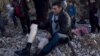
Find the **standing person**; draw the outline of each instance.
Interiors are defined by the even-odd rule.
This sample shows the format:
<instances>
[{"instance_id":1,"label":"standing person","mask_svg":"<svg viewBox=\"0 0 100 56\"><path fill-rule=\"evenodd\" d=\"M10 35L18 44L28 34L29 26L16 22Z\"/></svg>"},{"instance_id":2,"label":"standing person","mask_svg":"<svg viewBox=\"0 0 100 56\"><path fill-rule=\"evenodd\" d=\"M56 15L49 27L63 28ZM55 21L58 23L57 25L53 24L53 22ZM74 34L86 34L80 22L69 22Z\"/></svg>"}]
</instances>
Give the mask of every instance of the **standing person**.
<instances>
[{"instance_id":1,"label":"standing person","mask_svg":"<svg viewBox=\"0 0 100 56\"><path fill-rule=\"evenodd\" d=\"M44 47L38 54L36 54L37 52L32 56L45 56L51 52L57 45L62 43L63 42L67 42L68 41L68 37L67 39L69 32L70 34L71 23L70 16L65 12L64 11L62 6L60 2L55 2L52 6L53 13L50 13L49 18L45 23L45 25L41 25L43 26L40 28L45 29L46 29L51 33L52 37L47 45L45 46ZM34 31L36 35L36 29L38 27L36 27L37 25L36 26L34 25L36 28L33 28L35 27L31 28L35 30L31 31L30 36L28 39L27 45L26 46L23 50L14 52L20 56L22 55L23 56L27 55L25 56L30 56L30 51L32 43L34 40L35 35L33 36Z\"/></svg>"},{"instance_id":2,"label":"standing person","mask_svg":"<svg viewBox=\"0 0 100 56\"><path fill-rule=\"evenodd\" d=\"M89 19L91 27L91 33L95 33L97 28L98 31L100 31L100 28L98 20L99 22L99 20L97 16L96 17L97 9L97 2L94 0L88 0L89 12Z\"/></svg>"},{"instance_id":3,"label":"standing person","mask_svg":"<svg viewBox=\"0 0 100 56\"><path fill-rule=\"evenodd\" d=\"M14 13L14 8L10 5L12 4L7 4L6 8L7 6L7 13L8 11L7 15L8 13L8 18L11 18L13 20L15 28L18 26L17 20Z\"/></svg>"},{"instance_id":4,"label":"standing person","mask_svg":"<svg viewBox=\"0 0 100 56\"><path fill-rule=\"evenodd\" d=\"M28 12L29 10L27 3L27 1L25 0L13 0L12 6L13 4L15 14L20 20L23 31L23 33L24 35L30 32L30 20Z\"/></svg>"},{"instance_id":5,"label":"standing person","mask_svg":"<svg viewBox=\"0 0 100 56\"><path fill-rule=\"evenodd\" d=\"M49 0L33 0L33 2L35 3L36 15L36 19L37 17L36 22L36 23L40 25L42 24L47 20L49 8Z\"/></svg>"},{"instance_id":6,"label":"standing person","mask_svg":"<svg viewBox=\"0 0 100 56\"><path fill-rule=\"evenodd\" d=\"M76 20L75 17L76 13L76 9L75 4L71 1L70 0L69 5L67 9L67 13L68 12L71 18L71 25L72 23L71 28L74 29L75 28L75 24Z\"/></svg>"}]
</instances>

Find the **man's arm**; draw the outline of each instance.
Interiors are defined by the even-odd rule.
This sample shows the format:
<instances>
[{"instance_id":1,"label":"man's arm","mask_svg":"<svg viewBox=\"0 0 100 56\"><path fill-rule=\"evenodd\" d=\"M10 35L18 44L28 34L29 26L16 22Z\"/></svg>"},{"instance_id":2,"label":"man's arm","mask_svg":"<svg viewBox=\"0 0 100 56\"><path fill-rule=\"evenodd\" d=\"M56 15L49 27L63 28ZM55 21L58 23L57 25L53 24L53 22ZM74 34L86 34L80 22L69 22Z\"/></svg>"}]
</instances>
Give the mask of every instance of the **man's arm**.
<instances>
[{"instance_id":1,"label":"man's arm","mask_svg":"<svg viewBox=\"0 0 100 56\"><path fill-rule=\"evenodd\" d=\"M52 11L51 14L50 12L47 20L46 19L43 25L42 23L39 27L39 29L46 29L50 28L50 21L52 20L50 20L52 17L52 13L53 15Z\"/></svg>"},{"instance_id":2,"label":"man's arm","mask_svg":"<svg viewBox=\"0 0 100 56\"><path fill-rule=\"evenodd\" d=\"M70 16L66 13L66 16L64 13L61 17L60 15L60 21L59 25L60 23L60 28L59 32L62 33L68 33L69 29L70 31L71 25L71 20Z\"/></svg>"}]
</instances>

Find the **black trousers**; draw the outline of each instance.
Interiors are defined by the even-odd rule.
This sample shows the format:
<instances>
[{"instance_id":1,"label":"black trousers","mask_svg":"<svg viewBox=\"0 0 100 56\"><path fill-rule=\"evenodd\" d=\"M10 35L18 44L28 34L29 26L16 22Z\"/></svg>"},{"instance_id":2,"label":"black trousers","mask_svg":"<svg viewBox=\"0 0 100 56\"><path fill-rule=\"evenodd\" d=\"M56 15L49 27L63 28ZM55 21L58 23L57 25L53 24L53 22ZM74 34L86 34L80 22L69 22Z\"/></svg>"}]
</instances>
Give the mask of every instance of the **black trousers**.
<instances>
[{"instance_id":1,"label":"black trousers","mask_svg":"<svg viewBox=\"0 0 100 56\"><path fill-rule=\"evenodd\" d=\"M0 24L0 29L2 37L3 36L5 32L5 26L3 25L1 26Z\"/></svg>"},{"instance_id":2,"label":"black trousers","mask_svg":"<svg viewBox=\"0 0 100 56\"><path fill-rule=\"evenodd\" d=\"M97 29L99 33L100 29L99 22L99 18L93 15L91 15L89 20L90 22L91 28L91 32L94 33L96 32L96 28Z\"/></svg>"},{"instance_id":3,"label":"black trousers","mask_svg":"<svg viewBox=\"0 0 100 56\"><path fill-rule=\"evenodd\" d=\"M76 21L75 17L74 16L72 19L71 17L71 28L74 29L77 27L75 25Z\"/></svg>"},{"instance_id":4,"label":"black trousers","mask_svg":"<svg viewBox=\"0 0 100 56\"><path fill-rule=\"evenodd\" d=\"M47 20L49 7L49 0L33 0L33 1L35 4L36 13L37 21L36 19L37 23L45 22L43 21Z\"/></svg>"},{"instance_id":5,"label":"black trousers","mask_svg":"<svg viewBox=\"0 0 100 56\"><path fill-rule=\"evenodd\" d=\"M23 31L23 33L30 33L30 24L31 26L30 20L28 15L24 15L26 16L19 16L17 17L21 20L20 21Z\"/></svg>"}]
</instances>

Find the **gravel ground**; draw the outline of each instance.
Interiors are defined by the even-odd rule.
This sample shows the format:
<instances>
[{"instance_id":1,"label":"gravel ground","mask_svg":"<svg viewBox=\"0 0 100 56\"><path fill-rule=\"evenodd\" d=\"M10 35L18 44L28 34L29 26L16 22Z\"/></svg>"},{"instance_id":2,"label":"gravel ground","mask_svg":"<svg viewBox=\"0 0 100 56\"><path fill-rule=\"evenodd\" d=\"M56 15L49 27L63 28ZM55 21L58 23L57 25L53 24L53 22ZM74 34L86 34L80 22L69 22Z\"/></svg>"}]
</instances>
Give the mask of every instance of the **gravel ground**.
<instances>
[{"instance_id":1,"label":"gravel ground","mask_svg":"<svg viewBox=\"0 0 100 56\"><path fill-rule=\"evenodd\" d=\"M22 49L24 47L25 47L26 42L27 40L27 36L25 36L21 35L21 27L19 26L18 28L14 28L12 23L11 23L7 25L6 29L8 33L8 35L11 35L8 37L0 37L0 56L16 56L18 55L14 54L14 51ZM90 33L89 35L88 33L88 35L81 37L77 37L72 41L71 42L71 43L74 48L75 52L77 56L100 56L100 34L97 34L96 37L92 38ZM72 52L70 48L66 43L65 45L61 45L55 48L48 56L72 56ZM35 47L37 46L37 42L36 40L33 44L31 51L33 54L35 51ZM39 36L40 34L44 34L40 31L37 32L40 32L36 35ZM13 27L8 27L11 26Z\"/></svg>"}]
</instances>

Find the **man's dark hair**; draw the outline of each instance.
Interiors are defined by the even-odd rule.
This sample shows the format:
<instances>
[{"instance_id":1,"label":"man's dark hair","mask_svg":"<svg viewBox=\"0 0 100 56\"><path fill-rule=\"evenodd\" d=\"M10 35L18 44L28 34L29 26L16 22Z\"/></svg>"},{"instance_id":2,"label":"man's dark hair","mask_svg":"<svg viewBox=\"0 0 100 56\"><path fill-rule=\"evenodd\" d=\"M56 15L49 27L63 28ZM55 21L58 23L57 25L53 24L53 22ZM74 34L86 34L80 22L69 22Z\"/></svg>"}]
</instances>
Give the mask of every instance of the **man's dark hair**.
<instances>
[{"instance_id":1,"label":"man's dark hair","mask_svg":"<svg viewBox=\"0 0 100 56\"><path fill-rule=\"evenodd\" d=\"M53 6L57 5L58 7L62 7L62 5L60 1L56 1L58 2L55 2L51 5Z\"/></svg>"}]
</instances>

